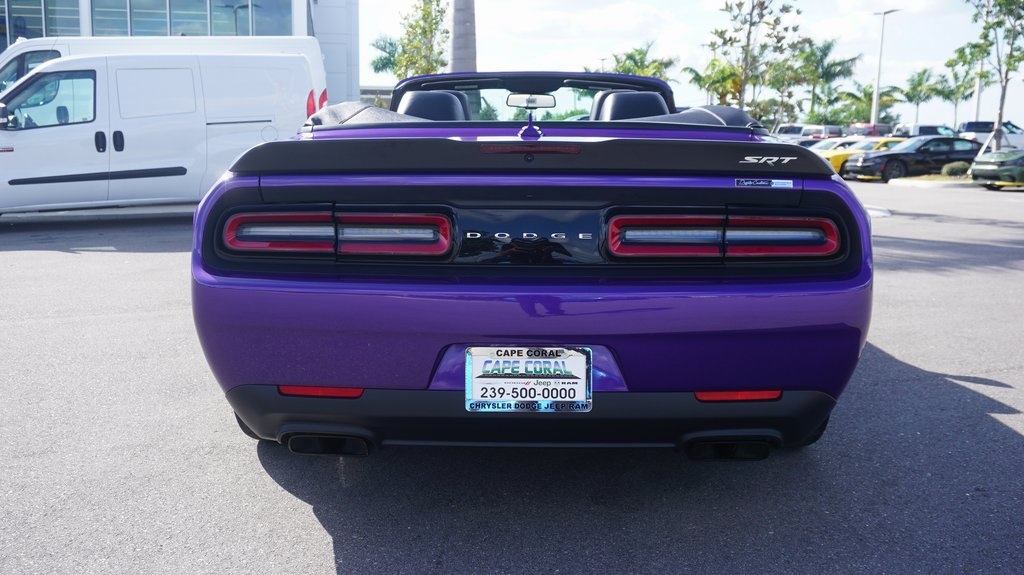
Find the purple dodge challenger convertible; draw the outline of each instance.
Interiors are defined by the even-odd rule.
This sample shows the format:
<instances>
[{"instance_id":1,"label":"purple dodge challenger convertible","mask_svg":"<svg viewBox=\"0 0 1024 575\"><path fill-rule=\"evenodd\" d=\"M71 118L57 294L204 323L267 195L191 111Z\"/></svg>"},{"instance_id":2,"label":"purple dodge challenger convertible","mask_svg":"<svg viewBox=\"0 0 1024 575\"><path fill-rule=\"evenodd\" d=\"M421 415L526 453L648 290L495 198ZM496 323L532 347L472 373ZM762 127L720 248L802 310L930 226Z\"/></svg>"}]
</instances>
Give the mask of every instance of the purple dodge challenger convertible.
<instances>
[{"instance_id":1,"label":"purple dodge challenger convertible","mask_svg":"<svg viewBox=\"0 0 1024 575\"><path fill-rule=\"evenodd\" d=\"M680 447L693 457L761 458L773 448L808 445L819 438L857 363L871 318L872 268L869 222L862 205L826 163L802 147L774 141L763 127L739 110L714 105L677 111L669 85L650 78L592 73L476 73L416 77L398 83L388 110L358 103L338 104L312 116L295 140L263 144L242 155L197 208L192 262L194 318L203 350L244 432L258 439L278 441L299 453L364 455L385 445L627 446ZM583 120L553 120L553 108L567 116L584 101L592 110Z\"/></svg>"}]
</instances>

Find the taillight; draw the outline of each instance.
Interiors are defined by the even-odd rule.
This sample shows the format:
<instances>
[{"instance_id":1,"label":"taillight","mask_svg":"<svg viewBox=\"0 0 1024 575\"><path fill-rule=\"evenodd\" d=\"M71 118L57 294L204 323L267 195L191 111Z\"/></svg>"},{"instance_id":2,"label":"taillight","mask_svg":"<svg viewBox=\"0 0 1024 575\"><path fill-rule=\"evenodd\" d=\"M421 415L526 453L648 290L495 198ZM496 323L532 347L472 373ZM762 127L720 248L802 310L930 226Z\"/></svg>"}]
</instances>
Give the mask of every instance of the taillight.
<instances>
[{"instance_id":1,"label":"taillight","mask_svg":"<svg viewBox=\"0 0 1024 575\"><path fill-rule=\"evenodd\" d=\"M839 237L837 225L827 218L804 217L697 215L625 215L610 218L608 235L608 250L613 256L626 257L822 257L836 254L839 250Z\"/></svg>"},{"instance_id":2,"label":"taillight","mask_svg":"<svg viewBox=\"0 0 1024 575\"><path fill-rule=\"evenodd\" d=\"M782 395L782 390L750 390L748 391L699 391L695 392L696 399L703 402L724 402L747 401L769 401L779 399Z\"/></svg>"},{"instance_id":3,"label":"taillight","mask_svg":"<svg viewBox=\"0 0 1024 575\"><path fill-rule=\"evenodd\" d=\"M448 217L438 214L366 213L338 213L335 218L337 225L338 253L344 255L412 255L437 256L447 254L451 246L452 227Z\"/></svg>"},{"instance_id":4,"label":"taillight","mask_svg":"<svg viewBox=\"0 0 1024 575\"><path fill-rule=\"evenodd\" d=\"M311 116L316 113L317 109L315 95L315 91L311 90L308 95L307 99L306 108L306 113L307 117Z\"/></svg>"},{"instance_id":5,"label":"taillight","mask_svg":"<svg viewBox=\"0 0 1024 575\"><path fill-rule=\"evenodd\" d=\"M321 93L319 98L318 107L320 109L324 108L327 104L328 100L328 95L326 87Z\"/></svg>"},{"instance_id":6,"label":"taillight","mask_svg":"<svg viewBox=\"0 0 1024 575\"><path fill-rule=\"evenodd\" d=\"M326 211L305 211L241 212L229 216L224 224L222 242L229 250L257 255L266 253L357 256L373 255L382 256L440 256L448 253L452 245L452 225L448 216L439 214L401 213L334 212Z\"/></svg>"},{"instance_id":7,"label":"taillight","mask_svg":"<svg viewBox=\"0 0 1024 575\"><path fill-rule=\"evenodd\" d=\"M331 387L309 386L292 386L280 385L277 390L283 395L313 397L330 397L337 398L356 399L362 396L364 389L351 387Z\"/></svg>"},{"instance_id":8,"label":"taillight","mask_svg":"<svg viewBox=\"0 0 1024 575\"><path fill-rule=\"evenodd\" d=\"M760 257L829 256L838 252L839 246L838 227L829 219L809 217L729 216L725 233L725 257Z\"/></svg>"},{"instance_id":9,"label":"taillight","mask_svg":"<svg viewBox=\"0 0 1024 575\"><path fill-rule=\"evenodd\" d=\"M335 252L335 230L332 212L260 212L235 214L229 217L224 227L223 238L224 243L229 249L242 252L279 252L327 254Z\"/></svg>"},{"instance_id":10,"label":"taillight","mask_svg":"<svg viewBox=\"0 0 1024 575\"><path fill-rule=\"evenodd\" d=\"M609 223L609 249L613 255L631 257L720 257L722 253L723 225L725 218L721 216L614 216Z\"/></svg>"}]
</instances>

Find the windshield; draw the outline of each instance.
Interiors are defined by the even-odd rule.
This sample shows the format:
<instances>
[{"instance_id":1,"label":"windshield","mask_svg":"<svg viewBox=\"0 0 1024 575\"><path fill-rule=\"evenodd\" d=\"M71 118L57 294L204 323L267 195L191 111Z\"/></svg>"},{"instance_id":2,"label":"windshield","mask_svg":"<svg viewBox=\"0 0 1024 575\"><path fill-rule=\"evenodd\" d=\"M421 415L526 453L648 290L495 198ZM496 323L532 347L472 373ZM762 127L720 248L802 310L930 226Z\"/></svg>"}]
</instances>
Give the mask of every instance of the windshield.
<instances>
[{"instance_id":1,"label":"windshield","mask_svg":"<svg viewBox=\"0 0 1024 575\"><path fill-rule=\"evenodd\" d=\"M931 141L930 139L920 138L911 138L900 143L890 148L889 151L898 152L910 152L915 151L925 143Z\"/></svg>"},{"instance_id":2,"label":"windshield","mask_svg":"<svg viewBox=\"0 0 1024 575\"><path fill-rule=\"evenodd\" d=\"M800 135L802 131L802 126L780 126L776 131L777 134L792 135Z\"/></svg>"},{"instance_id":3,"label":"windshield","mask_svg":"<svg viewBox=\"0 0 1024 575\"><path fill-rule=\"evenodd\" d=\"M861 141L849 147L853 150L857 150L868 151L873 150L878 143L876 141L867 140L865 141Z\"/></svg>"}]
</instances>

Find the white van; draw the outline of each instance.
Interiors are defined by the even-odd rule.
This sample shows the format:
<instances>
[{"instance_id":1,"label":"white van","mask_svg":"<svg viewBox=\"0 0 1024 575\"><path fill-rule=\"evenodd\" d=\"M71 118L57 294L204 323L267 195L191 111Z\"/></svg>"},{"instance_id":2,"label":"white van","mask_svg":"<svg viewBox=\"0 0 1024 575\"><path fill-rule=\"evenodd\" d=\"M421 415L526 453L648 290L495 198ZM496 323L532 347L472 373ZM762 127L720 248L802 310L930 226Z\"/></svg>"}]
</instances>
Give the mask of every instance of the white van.
<instances>
[{"instance_id":1,"label":"white van","mask_svg":"<svg viewBox=\"0 0 1024 575\"><path fill-rule=\"evenodd\" d=\"M314 87L307 59L298 55L197 55L96 56L59 58L43 64L0 95L0 213L198 201L241 152L257 144L293 136L307 119L307 100Z\"/></svg>"},{"instance_id":2,"label":"white van","mask_svg":"<svg viewBox=\"0 0 1024 575\"><path fill-rule=\"evenodd\" d=\"M327 104L326 77L323 58L318 39L308 36L241 36L209 37L193 36L137 37L47 37L28 39L19 39L0 54L0 93L44 62L57 58L96 55L191 54L299 54L307 59L313 77L315 88L314 102L316 109L310 111L310 115Z\"/></svg>"}]
</instances>

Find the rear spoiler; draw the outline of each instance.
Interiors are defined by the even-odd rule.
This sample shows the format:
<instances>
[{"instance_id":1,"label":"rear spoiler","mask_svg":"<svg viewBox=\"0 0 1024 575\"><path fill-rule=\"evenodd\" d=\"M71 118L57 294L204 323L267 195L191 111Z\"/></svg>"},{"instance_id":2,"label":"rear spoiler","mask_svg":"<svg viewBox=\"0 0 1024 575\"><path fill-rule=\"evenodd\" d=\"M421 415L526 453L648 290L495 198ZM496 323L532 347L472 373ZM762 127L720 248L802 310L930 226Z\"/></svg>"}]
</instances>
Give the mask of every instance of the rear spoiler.
<instances>
[{"instance_id":1,"label":"rear spoiler","mask_svg":"<svg viewBox=\"0 0 1024 575\"><path fill-rule=\"evenodd\" d=\"M559 140L529 142L523 141L462 141L438 138L352 138L348 139L293 140L264 143L243 154L229 170L237 175L292 174L305 175L356 173L503 173L624 174L678 175L689 174L712 175L756 175L762 177L831 177L835 173L825 160L803 147L779 142L743 142L711 140L615 139L603 141L576 142Z\"/></svg>"}]
</instances>

